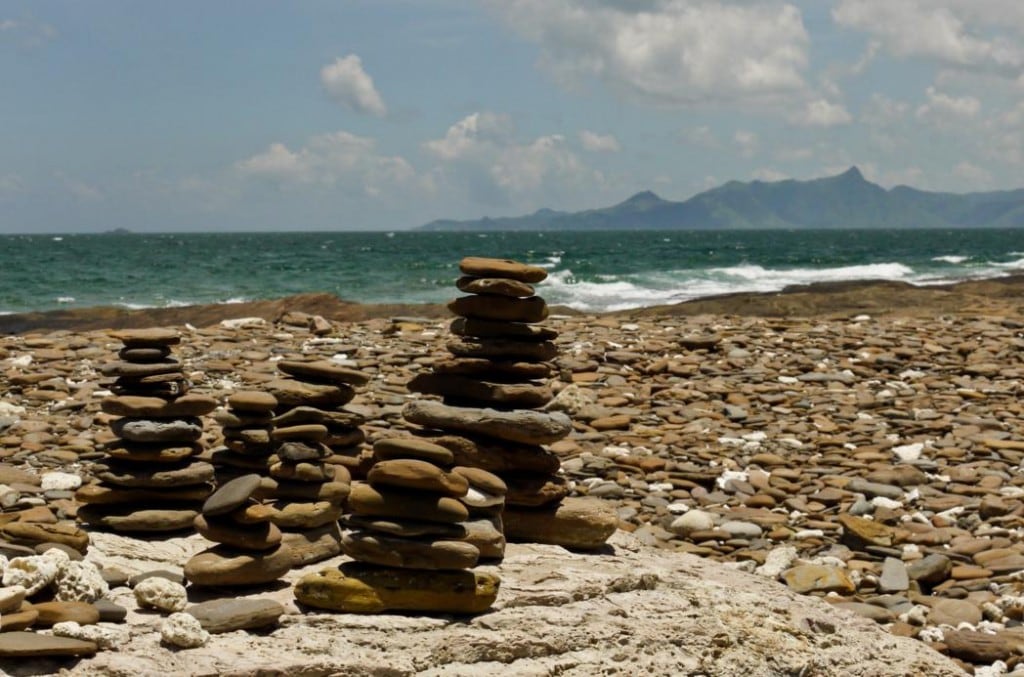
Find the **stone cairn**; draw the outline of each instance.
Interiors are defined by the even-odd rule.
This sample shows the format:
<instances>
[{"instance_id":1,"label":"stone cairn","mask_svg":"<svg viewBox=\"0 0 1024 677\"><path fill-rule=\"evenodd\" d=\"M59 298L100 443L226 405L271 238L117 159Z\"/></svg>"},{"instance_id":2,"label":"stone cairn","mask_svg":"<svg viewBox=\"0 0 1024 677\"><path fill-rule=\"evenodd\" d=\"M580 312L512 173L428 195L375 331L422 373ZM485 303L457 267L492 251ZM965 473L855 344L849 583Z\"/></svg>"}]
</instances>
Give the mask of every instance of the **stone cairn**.
<instances>
[{"instance_id":1,"label":"stone cairn","mask_svg":"<svg viewBox=\"0 0 1024 677\"><path fill-rule=\"evenodd\" d=\"M457 317L450 326L455 338L446 345L453 358L435 363L432 373L417 375L409 384L410 390L441 396L443 402L413 401L402 412L407 421L437 431L430 441L453 452L456 463L498 475L505 484L504 517L489 515L491 525L511 540L551 543L578 549L599 549L617 527L615 511L600 501L566 498L572 487L559 473L560 461L554 453L544 447L569 435L572 423L564 413L544 411L554 398L547 382L553 371L551 363L557 356L556 331L538 325L549 315L545 299L536 295L533 285L547 278L545 269L508 260L467 257L461 261L457 289L468 294L455 300L448 306ZM474 533L485 534L481 524Z\"/></svg>"},{"instance_id":2,"label":"stone cairn","mask_svg":"<svg viewBox=\"0 0 1024 677\"><path fill-rule=\"evenodd\" d=\"M272 520L274 511L253 498L268 471L274 449L271 437L273 430L273 411L277 404L276 398L268 393L257 391L239 391L228 397L228 410L219 410L213 418L222 425L225 447L212 453L219 489L203 503L201 514L194 519L195 530L205 538L219 544L193 556L184 567L184 576L195 586L232 586L265 584L276 580L290 569L294 563L292 552L282 545L282 531Z\"/></svg>"},{"instance_id":3,"label":"stone cairn","mask_svg":"<svg viewBox=\"0 0 1024 677\"><path fill-rule=\"evenodd\" d=\"M337 523L349 494L352 475L349 468L358 468L365 435L359 426L366 420L362 415L344 408L355 396L357 386L365 385L370 379L364 372L342 366L328 360L282 360L276 364L285 377L269 381L264 387L277 401L270 436L273 454L268 460L267 473L253 494L258 500L269 501L270 520L284 532L284 542L291 548L296 567L329 558L341 552L341 534Z\"/></svg>"},{"instance_id":4,"label":"stone cairn","mask_svg":"<svg viewBox=\"0 0 1024 677\"><path fill-rule=\"evenodd\" d=\"M172 347L180 342L179 334L173 329L154 328L119 332L112 335L125 345L118 354L120 360L100 367L103 374L115 380L108 385L113 394L100 402L103 413L119 417L109 423L116 440L106 446L106 458L93 468L99 483L85 485L76 492L76 498L83 504L78 513L79 520L91 526L132 533L155 533L191 529L202 503L213 491L214 468L211 464L196 458L202 451L203 426L200 417L216 409L217 401L209 396L189 393L190 383L183 373L181 363L171 355Z\"/></svg>"}]
</instances>

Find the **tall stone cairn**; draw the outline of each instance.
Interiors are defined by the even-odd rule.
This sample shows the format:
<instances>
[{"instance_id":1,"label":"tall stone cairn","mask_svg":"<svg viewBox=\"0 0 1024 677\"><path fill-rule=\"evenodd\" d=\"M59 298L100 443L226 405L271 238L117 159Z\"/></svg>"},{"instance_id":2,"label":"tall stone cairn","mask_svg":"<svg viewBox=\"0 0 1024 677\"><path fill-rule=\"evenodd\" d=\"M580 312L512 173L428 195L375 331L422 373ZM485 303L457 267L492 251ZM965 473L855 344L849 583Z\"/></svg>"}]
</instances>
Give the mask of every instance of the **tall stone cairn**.
<instances>
[{"instance_id":1,"label":"tall stone cairn","mask_svg":"<svg viewBox=\"0 0 1024 677\"><path fill-rule=\"evenodd\" d=\"M416 376L409 384L410 390L441 396L442 402L412 401L402 410L406 421L435 431L429 441L453 452L457 466L469 466L498 475L507 487L503 515L497 523L508 540L557 544L576 549L599 549L616 529L617 517L609 505L592 499L566 498L572 487L560 473L559 457L543 446L565 438L572 430L571 420L563 413L545 411L553 396L547 382L554 370L551 363L557 356L557 332L539 325L549 315L546 301L535 293L534 285L547 277L545 269L508 260L467 257L461 261L457 289L468 294L453 301L448 307L457 317L450 326L455 338L446 345L453 358L435 364L432 372Z\"/></svg>"},{"instance_id":2,"label":"tall stone cairn","mask_svg":"<svg viewBox=\"0 0 1024 677\"><path fill-rule=\"evenodd\" d=\"M155 328L117 332L112 335L124 344L118 355L119 360L102 366L101 373L114 380L107 384L113 395L102 400L101 410L116 417L109 425L117 439L105 447L106 457L92 470L98 481L81 487L76 493L77 500L83 504L78 513L79 520L92 527L132 533L159 533L191 529L203 502L213 492L214 468L210 463L196 459L202 451L203 424L200 417L216 409L217 400L207 395L189 393L190 383L183 372L181 362L172 356L172 347L180 342L180 335L174 329Z\"/></svg>"}]
</instances>

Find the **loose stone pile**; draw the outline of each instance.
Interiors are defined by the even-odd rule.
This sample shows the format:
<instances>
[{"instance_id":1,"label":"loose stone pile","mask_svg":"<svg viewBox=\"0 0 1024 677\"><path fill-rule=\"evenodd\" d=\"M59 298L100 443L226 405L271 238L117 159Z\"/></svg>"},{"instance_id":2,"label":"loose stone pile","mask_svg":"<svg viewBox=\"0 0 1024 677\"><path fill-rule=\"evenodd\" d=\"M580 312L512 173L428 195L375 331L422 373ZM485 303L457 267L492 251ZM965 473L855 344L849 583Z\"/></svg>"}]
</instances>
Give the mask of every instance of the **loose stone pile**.
<instances>
[{"instance_id":1,"label":"loose stone pile","mask_svg":"<svg viewBox=\"0 0 1024 677\"><path fill-rule=\"evenodd\" d=\"M613 511L598 503L575 499L562 503L573 487L559 473L559 457L542 446L563 439L573 430L570 419L564 413L540 411L552 402L552 393L546 382L552 373L551 361L557 356L557 332L537 325L549 315L546 301L535 293L533 285L547 277L545 269L508 260L468 257L459 264L463 275L455 285L467 294L448 305L457 316L450 328L457 338L446 344L452 359L435 362L432 372L416 375L409 384L409 390L442 396L443 402L410 402L403 411L406 421L442 432L431 441L454 452L457 463L496 473L506 485L504 526L493 505L472 506L496 530L503 530L508 538L585 549L599 548L614 531L618 520Z\"/></svg>"},{"instance_id":2,"label":"loose stone pile","mask_svg":"<svg viewBox=\"0 0 1024 677\"><path fill-rule=\"evenodd\" d=\"M202 502L212 493L213 465L195 457L202 451L203 424L199 417L211 412L218 404L213 397L188 392L190 386L179 361L171 356L171 347L181 341L176 331L157 328L126 331L114 334L125 345L117 355L121 360L102 366L102 374L115 378L109 389L115 394L101 401L102 412L117 417L109 425L117 439L105 448L106 458L94 467L93 473L100 483L85 485L76 492L76 498L85 505L78 512L79 519L89 525L121 532L152 533L190 529Z\"/></svg>"}]
</instances>

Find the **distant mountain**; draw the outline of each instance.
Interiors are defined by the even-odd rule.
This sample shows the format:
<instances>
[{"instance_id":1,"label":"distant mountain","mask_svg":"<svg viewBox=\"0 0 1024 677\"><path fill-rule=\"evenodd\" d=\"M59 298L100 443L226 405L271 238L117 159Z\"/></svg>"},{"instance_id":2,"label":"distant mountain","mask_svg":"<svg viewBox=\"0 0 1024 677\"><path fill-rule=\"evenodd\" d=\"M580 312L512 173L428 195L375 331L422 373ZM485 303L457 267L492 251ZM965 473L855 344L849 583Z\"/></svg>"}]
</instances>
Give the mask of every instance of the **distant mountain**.
<instances>
[{"instance_id":1,"label":"distant mountain","mask_svg":"<svg viewBox=\"0 0 1024 677\"><path fill-rule=\"evenodd\" d=\"M542 209L526 216L462 220L435 220L416 229L430 231L542 230L751 229L916 228L1024 227L1024 190L961 194L927 192L904 186L888 190L866 180L858 168L852 167L840 175L806 181L788 180L773 182L730 182L681 202L666 201L650 191L643 191L614 206L577 212L564 212Z\"/></svg>"}]
</instances>

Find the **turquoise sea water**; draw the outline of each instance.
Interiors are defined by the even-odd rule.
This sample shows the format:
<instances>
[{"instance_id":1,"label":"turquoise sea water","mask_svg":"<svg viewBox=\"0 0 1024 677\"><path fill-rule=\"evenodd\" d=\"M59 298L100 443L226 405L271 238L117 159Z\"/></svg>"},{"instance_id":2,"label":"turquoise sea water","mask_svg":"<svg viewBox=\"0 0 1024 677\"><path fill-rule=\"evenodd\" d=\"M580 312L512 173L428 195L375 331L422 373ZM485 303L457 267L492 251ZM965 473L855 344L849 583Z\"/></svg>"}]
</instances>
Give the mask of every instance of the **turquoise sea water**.
<instances>
[{"instance_id":1,"label":"turquoise sea water","mask_svg":"<svg viewBox=\"0 0 1024 677\"><path fill-rule=\"evenodd\" d=\"M274 298L304 292L329 292L348 300L366 303L446 301L455 296L458 260L469 255L518 259L549 268L549 278L537 289L550 303L597 311L667 303L735 291L774 291L789 285L823 281L886 279L928 284L1024 272L1024 230L834 230L826 231L692 231L444 233L277 233L45 235L0 235L0 313L105 305L132 307L167 306Z\"/></svg>"}]
</instances>

